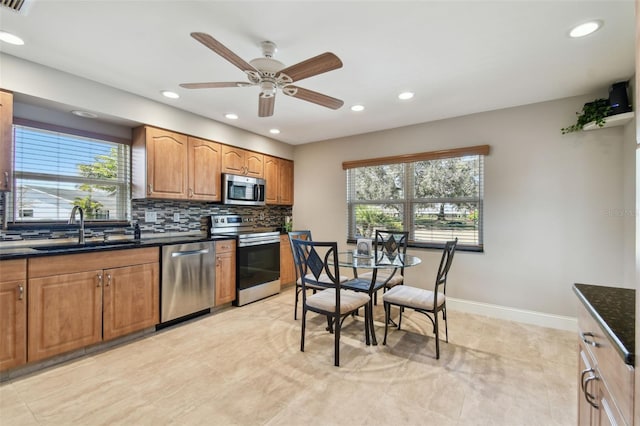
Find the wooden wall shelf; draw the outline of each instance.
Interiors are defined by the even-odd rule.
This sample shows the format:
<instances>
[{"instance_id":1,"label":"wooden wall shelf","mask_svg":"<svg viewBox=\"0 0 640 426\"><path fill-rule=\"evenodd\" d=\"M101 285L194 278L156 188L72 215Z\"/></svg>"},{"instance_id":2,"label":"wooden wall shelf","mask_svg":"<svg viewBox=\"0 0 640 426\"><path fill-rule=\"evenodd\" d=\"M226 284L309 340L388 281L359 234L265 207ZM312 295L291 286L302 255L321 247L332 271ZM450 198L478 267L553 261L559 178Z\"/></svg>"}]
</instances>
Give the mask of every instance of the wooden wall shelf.
<instances>
[{"instance_id":1,"label":"wooden wall shelf","mask_svg":"<svg viewBox=\"0 0 640 426\"><path fill-rule=\"evenodd\" d=\"M599 127L595 122L591 122L584 125L583 130L594 130L606 128L611 127L624 125L631 121L634 116L634 111L625 113L619 114L608 117L605 119L605 123L603 127Z\"/></svg>"}]
</instances>

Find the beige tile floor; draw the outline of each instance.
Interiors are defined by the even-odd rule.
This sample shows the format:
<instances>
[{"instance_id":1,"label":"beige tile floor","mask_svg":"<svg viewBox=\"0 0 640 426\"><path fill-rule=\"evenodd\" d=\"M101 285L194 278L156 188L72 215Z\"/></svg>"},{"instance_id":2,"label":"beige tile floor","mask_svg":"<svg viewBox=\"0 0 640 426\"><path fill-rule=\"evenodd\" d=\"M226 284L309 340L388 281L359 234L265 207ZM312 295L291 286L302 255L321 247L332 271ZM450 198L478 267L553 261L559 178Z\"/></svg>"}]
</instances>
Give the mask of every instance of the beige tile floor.
<instances>
[{"instance_id":1,"label":"beige tile floor","mask_svg":"<svg viewBox=\"0 0 640 426\"><path fill-rule=\"evenodd\" d=\"M449 318L450 343L441 345L441 360L434 360L435 349L426 318L406 312L402 331L391 330L387 346L366 347L361 319L346 319L341 342L341 367L333 367L333 337L324 330L325 321L310 314L305 353L299 351L300 321L293 321L293 291L291 287L279 295L241 308L232 308L117 347L0 384L0 425L377 425L576 425L577 377L576 334L450 311ZM376 306L376 328L381 342L383 333L383 307Z\"/></svg>"}]
</instances>

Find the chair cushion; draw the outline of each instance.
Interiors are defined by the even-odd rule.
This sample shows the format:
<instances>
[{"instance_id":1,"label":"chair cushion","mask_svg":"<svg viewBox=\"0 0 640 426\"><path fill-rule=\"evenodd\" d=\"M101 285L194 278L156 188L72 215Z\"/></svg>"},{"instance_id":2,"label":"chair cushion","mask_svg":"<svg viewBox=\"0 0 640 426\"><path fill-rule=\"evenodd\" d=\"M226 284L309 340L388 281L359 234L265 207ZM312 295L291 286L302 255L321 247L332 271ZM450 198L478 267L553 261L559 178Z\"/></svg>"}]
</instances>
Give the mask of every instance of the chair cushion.
<instances>
[{"instance_id":1,"label":"chair cushion","mask_svg":"<svg viewBox=\"0 0 640 426\"><path fill-rule=\"evenodd\" d=\"M396 272L393 277L384 285L389 288L403 283L404 279L400 272ZM379 271L376 276L376 282L383 282L387 280L391 274L391 272L387 272ZM358 274L358 278L371 279L373 274L372 272L367 272L362 274Z\"/></svg>"},{"instance_id":2,"label":"chair cushion","mask_svg":"<svg viewBox=\"0 0 640 426\"><path fill-rule=\"evenodd\" d=\"M327 312L335 313L336 309L336 292L334 288L321 291L306 297L306 304L310 307ZM369 302L370 298L367 294L344 290L340 290L340 314L346 314L363 306Z\"/></svg>"},{"instance_id":3,"label":"chair cushion","mask_svg":"<svg viewBox=\"0 0 640 426\"><path fill-rule=\"evenodd\" d=\"M383 294L383 301L386 303L412 308L428 310L434 310L434 292L423 289L405 285L401 285L393 288ZM437 293L436 307L441 306L445 300L445 295L441 293Z\"/></svg>"}]
</instances>

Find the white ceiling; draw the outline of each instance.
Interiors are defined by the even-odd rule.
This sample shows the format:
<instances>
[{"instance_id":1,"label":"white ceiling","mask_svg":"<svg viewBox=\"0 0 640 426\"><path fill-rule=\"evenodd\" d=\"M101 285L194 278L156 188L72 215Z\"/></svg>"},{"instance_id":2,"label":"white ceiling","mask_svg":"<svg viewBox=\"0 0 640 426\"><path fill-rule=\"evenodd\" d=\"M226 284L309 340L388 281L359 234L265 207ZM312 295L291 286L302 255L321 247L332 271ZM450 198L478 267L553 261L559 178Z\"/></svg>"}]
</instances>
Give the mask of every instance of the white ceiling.
<instances>
[{"instance_id":1,"label":"white ceiling","mask_svg":"<svg viewBox=\"0 0 640 426\"><path fill-rule=\"evenodd\" d=\"M0 45L2 52L106 84L163 103L294 145L566 97L603 92L614 82L629 79L634 73L635 10L633 0L475 1L199 1L170 0L142 1L86 1L28 0L26 14L0 8L0 30L12 32L25 39L25 46ZM245 81L243 72L189 36L195 31L208 33L246 61L261 56L260 42L267 39L279 45L275 58L289 66L329 50L343 61L343 68L297 82L296 85L345 100L344 107L335 111L278 93L273 117L258 118L258 87L187 90L177 86L184 82ZM568 32L573 25L594 19L604 20L603 29L582 39L569 39ZM407 89L416 93L411 101L399 101L396 94ZM159 94L166 89L180 93L180 100L169 100ZM349 110L352 104L363 104L367 109L358 113ZM232 122L224 118L226 112L235 112L240 118ZM273 136L267 131L276 126L282 134Z\"/></svg>"}]
</instances>

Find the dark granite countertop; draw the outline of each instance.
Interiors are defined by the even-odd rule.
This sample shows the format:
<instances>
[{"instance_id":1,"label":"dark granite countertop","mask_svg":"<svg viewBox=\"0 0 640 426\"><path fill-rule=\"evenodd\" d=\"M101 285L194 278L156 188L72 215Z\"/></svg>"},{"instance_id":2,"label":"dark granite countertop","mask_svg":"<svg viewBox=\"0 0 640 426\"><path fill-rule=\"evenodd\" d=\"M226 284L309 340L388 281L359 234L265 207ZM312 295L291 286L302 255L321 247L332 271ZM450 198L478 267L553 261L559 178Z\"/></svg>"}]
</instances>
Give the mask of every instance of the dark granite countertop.
<instances>
[{"instance_id":1,"label":"dark granite countertop","mask_svg":"<svg viewBox=\"0 0 640 426\"><path fill-rule=\"evenodd\" d=\"M112 241L105 243L90 241L84 246L70 243L56 243L55 239L49 242L50 247L47 250L37 249L38 245L9 248L0 247L0 260L17 259L80 253L100 251L119 250L148 247L158 247L166 245L193 242L212 241L219 240L232 239L234 237L222 236L206 238L205 236L197 235L186 235L184 236L177 236L153 238L144 238L138 241L132 239L128 240Z\"/></svg>"},{"instance_id":2,"label":"dark granite countertop","mask_svg":"<svg viewBox=\"0 0 640 426\"><path fill-rule=\"evenodd\" d=\"M597 322L602 326L613 344L627 364L634 366L635 338L635 290L631 289L583 284L574 284L574 291L578 297Z\"/></svg>"}]
</instances>

